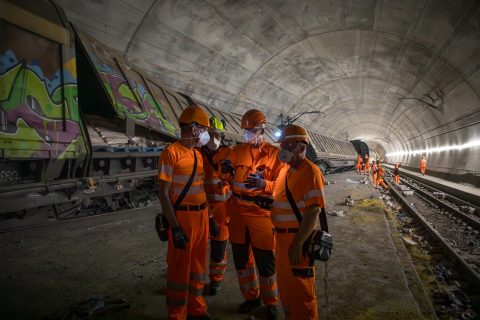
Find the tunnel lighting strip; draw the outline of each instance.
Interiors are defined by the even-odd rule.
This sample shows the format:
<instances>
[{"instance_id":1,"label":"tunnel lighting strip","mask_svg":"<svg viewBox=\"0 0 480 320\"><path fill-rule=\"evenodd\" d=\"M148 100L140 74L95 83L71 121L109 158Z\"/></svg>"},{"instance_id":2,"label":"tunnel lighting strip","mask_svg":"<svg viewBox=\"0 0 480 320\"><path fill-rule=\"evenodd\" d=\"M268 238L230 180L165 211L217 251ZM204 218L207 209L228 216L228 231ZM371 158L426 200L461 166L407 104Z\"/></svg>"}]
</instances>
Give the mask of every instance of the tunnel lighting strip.
<instances>
[{"instance_id":1,"label":"tunnel lighting strip","mask_svg":"<svg viewBox=\"0 0 480 320\"><path fill-rule=\"evenodd\" d=\"M392 157L410 155L414 155L430 153L436 153L453 150L461 150L469 148L478 147L480 146L480 140L475 140L469 142L465 144L457 145L444 146L435 148L430 148L417 150L407 151L401 151L389 153L386 154L386 157Z\"/></svg>"}]
</instances>

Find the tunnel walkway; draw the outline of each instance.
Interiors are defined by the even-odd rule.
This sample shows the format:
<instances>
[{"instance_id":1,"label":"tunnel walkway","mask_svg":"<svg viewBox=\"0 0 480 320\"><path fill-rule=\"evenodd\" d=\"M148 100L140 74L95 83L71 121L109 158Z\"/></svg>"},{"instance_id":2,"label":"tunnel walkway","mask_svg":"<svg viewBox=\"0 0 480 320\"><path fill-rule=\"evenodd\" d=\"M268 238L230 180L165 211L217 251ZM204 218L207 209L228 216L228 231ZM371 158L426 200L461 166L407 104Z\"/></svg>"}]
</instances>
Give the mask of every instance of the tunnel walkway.
<instances>
[{"instance_id":1,"label":"tunnel walkway","mask_svg":"<svg viewBox=\"0 0 480 320\"><path fill-rule=\"evenodd\" d=\"M127 314L111 317L115 319L166 319L166 311L164 291L166 283L166 244L159 242L154 231L153 217L157 207L113 213L101 216L0 234L0 240L4 244L0 268L2 293L0 309L4 319L26 319L55 314L84 299L107 296L126 299L131 306ZM372 319L419 319L421 309L425 315L424 297L418 297L418 293L410 291L415 275L402 243L392 235L382 207L378 205L379 192L370 186L360 183L361 177L352 172L326 176L326 180L336 182L326 186L327 211L331 213L336 211L338 216L328 215L330 229L334 237L334 251L328 265L317 263L317 292L320 318L331 319L359 319L363 316ZM216 297L206 297L209 308L220 319L246 319L234 312L242 300L238 287L232 259L229 258L228 268L221 294ZM345 198L350 194L358 205L352 207L345 206ZM263 309L257 309L253 318L264 318Z\"/></svg>"}]
</instances>

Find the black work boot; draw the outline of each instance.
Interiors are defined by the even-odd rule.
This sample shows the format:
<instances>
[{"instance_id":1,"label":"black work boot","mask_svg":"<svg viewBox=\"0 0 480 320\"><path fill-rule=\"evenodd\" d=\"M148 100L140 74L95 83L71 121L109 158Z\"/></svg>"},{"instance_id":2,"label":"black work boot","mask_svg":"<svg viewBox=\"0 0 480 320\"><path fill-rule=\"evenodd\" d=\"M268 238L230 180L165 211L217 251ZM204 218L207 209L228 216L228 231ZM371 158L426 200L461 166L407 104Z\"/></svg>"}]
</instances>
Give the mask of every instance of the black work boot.
<instances>
[{"instance_id":1,"label":"black work boot","mask_svg":"<svg viewBox=\"0 0 480 320\"><path fill-rule=\"evenodd\" d=\"M220 282L218 281L211 281L210 283L205 285L203 291L203 295L206 296L213 296L217 295L221 291Z\"/></svg>"},{"instance_id":2,"label":"black work boot","mask_svg":"<svg viewBox=\"0 0 480 320\"><path fill-rule=\"evenodd\" d=\"M206 314L198 316L187 315L187 320L216 320L217 318L213 315L207 312Z\"/></svg>"},{"instance_id":3,"label":"black work boot","mask_svg":"<svg viewBox=\"0 0 480 320\"><path fill-rule=\"evenodd\" d=\"M270 320L277 320L278 318L278 309L277 305L271 305L267 306L267 319Z\"/></svg>"},{"instance_id":4,"label":"black work boot","mask_svg":"<svg viewBox=\"0 0 480 320\"><path fill-rule=\"evenodd\" d=\"M242 303L239 307L238 311L240 314L244 314L249 313L252 309L257 308L261 306L261 299L259 298L252 300L247 300Z\"/></svg>"}]
</instances>

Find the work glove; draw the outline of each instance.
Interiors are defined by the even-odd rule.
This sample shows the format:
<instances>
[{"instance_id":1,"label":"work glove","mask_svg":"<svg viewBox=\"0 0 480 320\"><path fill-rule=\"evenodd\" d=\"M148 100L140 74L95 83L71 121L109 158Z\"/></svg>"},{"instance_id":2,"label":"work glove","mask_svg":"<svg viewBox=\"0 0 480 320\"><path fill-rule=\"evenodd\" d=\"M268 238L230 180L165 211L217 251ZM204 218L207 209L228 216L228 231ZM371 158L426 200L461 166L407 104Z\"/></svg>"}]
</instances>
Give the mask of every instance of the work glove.
<instances>
[{"instance_id":1,"label":"work glove","mask_svg":"<svg viewBox=\"0 0 480 320\"><path fill-rule=\"evenodd\" d=\"M246 178L244 182L246 187L250 189L254 188L255 189L263 189L265 186L265 181L262 177L257 174L248 174L250 175Z\"/></svg>"},{"instance_id":2,"label":"work glove","mask_svg":"<svg viewBox=\"0 0 480 320\"><path fill-rule=\"evenodd\" d=\"M213 238L218 236L220 232L219 228L216 222L213 217L210 217L209 220L209 226L210 236Z\"/></svg>"},{"instance_id":3,"label":"work glove","mask_svg":"<svg viewBox=\"0 0 480 320\"><path fill-rule=\"evenodd\" d=\"M180 249L185 249L186 247L186 242L188 242L188 239L182 228L179 226L172 228L172 234L173 244L175 248Z\"/></svg>"},{"instance_id":4,"label":"work glove","mask_svg":"<svg viewBox=\"0 0 480 320\"><path fill-rule=\"evenodd\" d=\"M234 173L234 167L232 165L230 160L224 160L221 165L221 170L223 174L227 174L230 173L233 177Z\"/></svg>"}]
</instances>

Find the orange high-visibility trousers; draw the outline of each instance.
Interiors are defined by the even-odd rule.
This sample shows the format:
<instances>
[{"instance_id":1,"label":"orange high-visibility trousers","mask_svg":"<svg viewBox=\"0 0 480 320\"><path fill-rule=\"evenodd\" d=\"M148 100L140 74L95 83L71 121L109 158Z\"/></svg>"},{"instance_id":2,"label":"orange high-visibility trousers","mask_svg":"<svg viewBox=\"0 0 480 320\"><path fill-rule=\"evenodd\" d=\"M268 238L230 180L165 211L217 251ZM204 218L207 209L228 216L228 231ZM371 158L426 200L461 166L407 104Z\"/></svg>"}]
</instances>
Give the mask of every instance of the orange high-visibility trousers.
<instances>
[{"instance_id":1,"label":"orange high-visibility trousers","mask_svg":"<svg viewBox=\"0 0 480 320\"><path fill-rule=\"evenodd\" d=\"M296 320L314 320L318 319L317 303L317 299L315 291L315 282L314 267L309 264L309 258L305 258L299 265L294 266L296 272L301 273L307 271L312 271L311 276L294 275L290 261L288 257L288 251L295 235L294 233L276 233L277 241L275 253L276 257L277 279L280 297L281 302L287 319Z\"/></svg>"},{"instance_id":2,"label":"orange high-visibility trousers","mask_svg":"<svg viewBox=\"0 0 480 320\"><path fill-rule=\"evenodd\" d=\"M378 187L377 180L377 173L373 173L372 176L373 180L375 184L375 187Z\"/></svg>"},{"instance_id":3,"label":"orange high-visibility trousers","mask_svg":"<svg viewBox=\"0 0 480 320\"><path fill-rule=\"evenodd\" d=\"M386 190L388 191L389 187L386 184L383 179L383 177L378 177L376 181L376 183L377 187L381 186Z\"/></svg>"},{"instance_id":4,"label":"orange high-visibility trousers","mask_svg":"<svg viewBox=\"0 0 480 320\"><path fill-rule=\"evenodd\" d=\"M205 301L202 294L205 281L206 265L206 255L208 243L208 212L206 209L201 211L176 211L177 220L184 231L188 239L185 249L176 249L173 245L171 229L169 233L167 259L167 280L166 299L168 310L168 319L186 319L187 315L198 316L206 314L207 308Z\"/></svg>"},{"instance_id":5,"label":"orange high-visibility trousers","mask_svg":"<svg viewBox=\"0 0 480 320\"><path fill-rule=\"evenodd\" d=\"M361 174L362 166L361 164L357 164L356 166L357 174Z\"/></svg>"},{"instance_id":6,"label":"orange high-visibility trousers","mask_svg":"<svg viewBox=\"0 0 480 320\"><path fill-rule=\"evenodd\" d=\"M210 254L209 277L211 281L219 282L223 280L227 265L226 243L229 237L228 226L229 217L227 213L227 202L212 202L210 205L214 219L219 228L219 234L215 237L211 237L210 246Z\"/></svg>"},{"instance_id":7,"label":"orange high-visibility trousers","mask_svg":"<svg viewBox=\"0 0 480 320\"><path fill-rule=\"evenodd\" d=\"M425 176L426 168L426 167L421 167L420 170L423 176L424 174Z\"/></svg>"},{"instance_id":8,"label":"orange high-visibility trousers","mask_svg":"<svg viewBox=\"0 0 480 320\"><path fill-rule=\"evenodd\" d=\"M399 184L400 183L400 179L399 175L394 175L394 180L395 184Z\"/></svg>"},{"instance_id":9,"label":"orange high-visibility trousers","mask_svg":"<svg viewBox=\"0 0 480 320\"><path fill-rule=\"evenodd\" d=\"M231 215L229 226L230 238L232 245L234 260L240 287L243 297L247 300L253 300L260 297L265 305L276 305L278 302L278 293L275 275L275 260L274 255L275 239L273 231L273 225L270 218L263 216L249 216L236 213ZM259 270L259 280L258 282L255 267L256 265Z\"/></svg>"}]
</instances>

